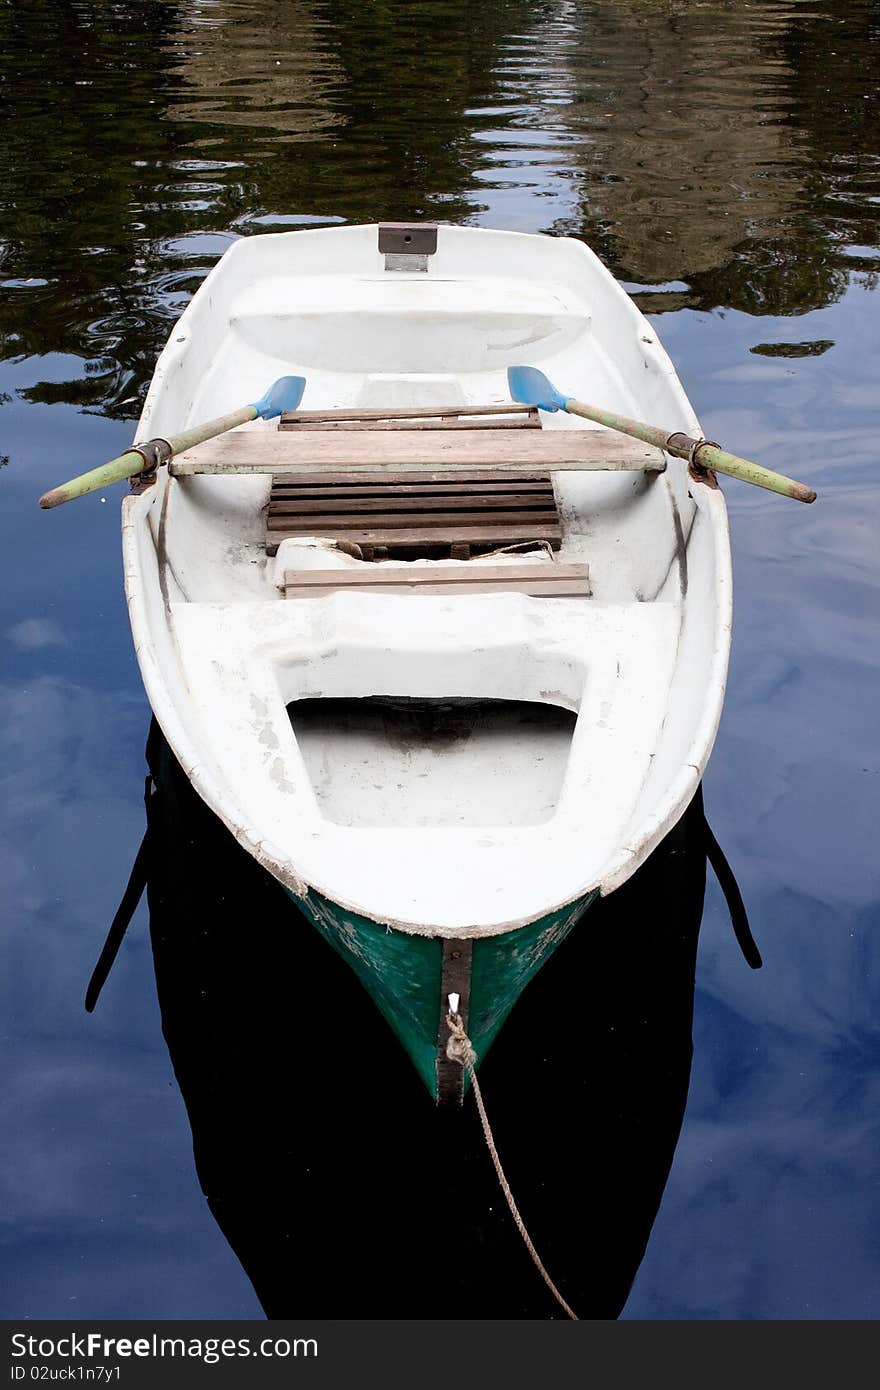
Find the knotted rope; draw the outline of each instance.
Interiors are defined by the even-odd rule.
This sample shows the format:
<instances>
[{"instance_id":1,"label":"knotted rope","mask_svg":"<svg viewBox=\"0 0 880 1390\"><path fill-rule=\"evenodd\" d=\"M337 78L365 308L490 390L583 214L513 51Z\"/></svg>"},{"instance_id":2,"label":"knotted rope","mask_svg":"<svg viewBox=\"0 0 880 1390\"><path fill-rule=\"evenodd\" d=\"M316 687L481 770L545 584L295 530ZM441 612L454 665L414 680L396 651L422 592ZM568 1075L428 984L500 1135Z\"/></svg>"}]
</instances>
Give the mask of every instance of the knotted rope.
<instances>
[{"instance_id":1,"label":"knotted rope","mask_svg":"<svg viewBox=\"0 0 880 1390\"><path fill-rule=\"evenodd\" d=\"M537 1269L552 1295L568 1317L573 1320L578 1320L577 1315L566 1301L550 1277L538 1254L519 1212L501 1164L483 1100L474 1065L477 1055L466 1033L463 1021L457 1012L449 1012L446 1019L451 1034L446 1046L447 1057L465 1068L470 1079L481 1122L486 1143L503 1193L518 1230Z\"/></svg>"}]
</instances>

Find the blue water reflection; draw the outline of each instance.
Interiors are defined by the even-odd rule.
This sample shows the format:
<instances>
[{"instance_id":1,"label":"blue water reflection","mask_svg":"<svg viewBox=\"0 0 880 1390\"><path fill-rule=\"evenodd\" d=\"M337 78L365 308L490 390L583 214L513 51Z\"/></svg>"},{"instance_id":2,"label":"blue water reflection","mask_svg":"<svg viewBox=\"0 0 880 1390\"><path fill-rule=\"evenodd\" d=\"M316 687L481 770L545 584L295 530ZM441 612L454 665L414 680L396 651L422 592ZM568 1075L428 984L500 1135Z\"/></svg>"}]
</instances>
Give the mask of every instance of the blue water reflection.
<instances>
[{"instance_id":1,"label":"blue water reflection","mask_svg":"<svg viewBox=\"0 0 880 1390\"><path fill-rule=\"evenodd\" d=\"M143 831L142 786L146 705L126 655L116 663L116 682L83 685L62 674L36 670L49 650L74 667L76 634L89 620L67 614L71 639L57 644L57 619L31 619L21 657L28 668L4 683L2 707L3 796L2 869L6 892L6 964L3 974L2 1011L7 1039L3 1092L5 1155L2 1171L4 1317L113 1317L260 1316L248 1284L206 1211L193 1170L186 1118L159 1028L150 954L142 909L98 1013L88 1018L81 1007L85 983ZM108 625L126 620L114 601L107 612ZM48 633L52 647L33 644ZM211 1270L209 1295L204 1286L206 1269Z\"/></svg>"}]
</instances>

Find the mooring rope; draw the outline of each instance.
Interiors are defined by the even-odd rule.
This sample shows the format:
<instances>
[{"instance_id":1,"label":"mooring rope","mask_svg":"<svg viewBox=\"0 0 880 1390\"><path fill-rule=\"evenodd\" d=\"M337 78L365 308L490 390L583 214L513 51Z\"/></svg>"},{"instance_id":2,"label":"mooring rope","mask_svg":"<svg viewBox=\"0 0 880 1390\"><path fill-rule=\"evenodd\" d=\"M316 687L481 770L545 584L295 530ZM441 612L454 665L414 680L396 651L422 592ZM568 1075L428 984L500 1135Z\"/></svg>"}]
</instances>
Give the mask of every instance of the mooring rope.
<instances>
[{"instance_id":1,"label":"mooring rope","mask_svg":"<svg viewBox=\"0 0 880 1390\"><path fill-rule=\"evenodd\" d=\"M462 1066L469 1075L487 1146L503 1193L518 1230L537 1269L552 1295L568 1317L573 1320L578 1320L577 1315L564 1298L552 1280L539 1256L518 1209L500 1161L475 1070L476 1053L467 1035L462 1018L457 1012L448 1012L447 1022L451 1035L447 1044L447 1057Z\"/></svg>"}]
</instances>

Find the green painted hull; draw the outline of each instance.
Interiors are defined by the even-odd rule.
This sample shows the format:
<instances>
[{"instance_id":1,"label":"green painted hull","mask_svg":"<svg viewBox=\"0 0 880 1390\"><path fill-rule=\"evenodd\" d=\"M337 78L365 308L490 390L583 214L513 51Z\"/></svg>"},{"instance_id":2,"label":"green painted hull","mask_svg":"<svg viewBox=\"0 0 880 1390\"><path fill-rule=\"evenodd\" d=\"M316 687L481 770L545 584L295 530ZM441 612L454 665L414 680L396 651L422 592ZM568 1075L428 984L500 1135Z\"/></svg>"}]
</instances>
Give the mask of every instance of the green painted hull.
<instances>
[{"instance_id":1,"label":"green painted hull","mask_svg":"<svg viewBox=\"0 0 880 1390\"><path fill-rule=\"evenodd\" d=\"M441 939L400 932L343 908L311 889L306 898L290 897L355 972L394 1031L435 1100L438 1093L437 1059L441 1017L443 947ZM525 987L598 895L593 893L508 934L473 939L468 1022L468 1033L480 1063Z\"/></svg>"}]
</instances>

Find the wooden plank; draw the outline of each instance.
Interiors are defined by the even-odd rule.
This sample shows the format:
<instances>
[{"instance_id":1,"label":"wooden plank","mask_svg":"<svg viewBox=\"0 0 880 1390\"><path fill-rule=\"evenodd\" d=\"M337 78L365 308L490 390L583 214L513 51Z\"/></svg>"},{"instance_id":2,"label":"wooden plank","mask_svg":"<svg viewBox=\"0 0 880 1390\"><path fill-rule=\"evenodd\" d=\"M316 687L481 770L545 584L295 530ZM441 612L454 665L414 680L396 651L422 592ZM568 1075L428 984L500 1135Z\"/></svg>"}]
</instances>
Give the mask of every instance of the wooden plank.
<instances>
[{"instance_id":1,"label":"wooden plank","mask_svg":"<svg viewBox=\"0 0 880 1390\"><path fill-rule=\"evenodd\" d=\"M534 490L554 490L550 474L532 476L524 473L484 472L473 473L427 470L423 472L395 473L391 475L363 473L336 473L322 472L318 475L276 475L272 485L272 495L294 489L303 495L338 495L341 489L358 493L373 491L400 493L410 491L415 494L451 491L456 493L470 489L501 488L522 492Z\"/></svg>"},{"instance_id":2,"label":"wooden plank","mask_svg":"<svg viewBox=\"0 0 880 1390\"><path fill-rule=\"evenodd\" d=\"M294 423L280 425L281 429L339 430L356 431L413 429L418 430L441 430L472 429L497 430L531 428L541 428L541 423L537 416L523 416L477 419L472 417L458 418L448 417L408 419L398 420L386 417L376 420L314 420L302 424Z\"/></svg>"},{"instance_id":3,"label":"wooden plank","mask_svg":"<svg viewBox=\"0 0 880 1390\"><path fill-rule=\"evenodd\" d=\"M509 402L475 406L454 405L443 407L375 408L348 408L330 411L322 410L283 412L279 422L279 428L283 429L294 425L332 421L346 422L353 421L409 420L429 418L496 416L515 415L537 417L538 413L535 407Z\"/></svg>"},{"instance_id":4,"label":"wooden plank","mask_svg":"<svg viewBox=\"0 0 880 1390\"><path fill-rule=\"evenodd\" d=\"M414 526L408 529L368 528L361 530L346 530L345 539L360 545L429 546L444 546L461 543L476 545L512 544L533 540L546 540L557 549L561 542L561 528L558 522L548 522L524 524L514 526L451 524L443 530L421 526ZM266 553L274 555L281 540L309 535L334 537L339 535L339 528L319 526L309 526L308 530L293 528L286 530L272 530L267 537Z\"/></svg>"},{"instance_id":5,"label":"wooden plank","mask_svg":"<svg viewBox=\"0 0 880 1390\"><path fill-rule=\"evenodd\" d=\"M273 486L269 507L310 502L379 501L384 499L396 506L397 501L420 505L425 501L432 500L436 502L457 498L473 499L477 505L482 497L492 501L498 498L514 499L526 506L541 500L554 505L555 495L552 486L528 484L523 487L509 484L499 489L486 484L476 484L463 487L454 484L419 487L412 485L397 488L392 482L369 488L356 486L329 488L278 488Z\"/></svg>"},{"instance_id":6,"label":"wooden plank","mask_svg":"<svg viewBox=\"0 0 880 1390\"><path fill-rule=\"evenodd\" d=\"M266 528L271 532L296 528L307 534L313 524L325 529L347 531L352 528L362 529L366 521L371 526L385 529L418 527L444 530L450 526L483 524L492 527L495 533L516 528L523 523L560 525L556 509L489 512L470 509L436 512L418 510L392 511L365 514L358 509L351 512L322 511L316 516L308 515L303 517L269 514Z\"/></svg>"},{"instance_id":7,"label":"wooden plank","mask_svg":"<svg viewBox=\"0 0 880 1390\"><path fill-rule=\"evenodd\" d=\"M414 512L421 514L436 511L473 511L489 513L500 511L556 512L555 499L552 494L525 495L501 493L496 496L464 495L418 496L376 496L363 498L325 497L317 500L297 498L273 498L270 502L268 517L322 515L335 515L349 513L388 512Z\"/></svg>"},{"instance_id":8,"label":"wooden plank","mask_svg":"<svg viewBox=\"0 0 880 1390\"><path fill-rule=\"evenodd\" d=\"M459 581L453 584L433 584L417 585L390 581L383 585L378 584L370 587L369 593L386 593L404 595L453 596L465 594L505 593L514 592L532 596L567 597L588 597L590 593L588 585L583 581L562 581L547 579L496 581L482 582L476 579L469 582ZM285 597L320 597L329 593L350 590L350 586L340 582L321 586L285 585Z\"/></svg>"},{"instance_id":9,"label":"wooden plank","mask_svg":"<svg viewBox=\"0 0 880 1390\"><path fill-rule=\"evenodd\" d=\"M321 471L385 473L416 468L466 470L545 472L559 470L660 469L666 466L662 452L610 431L570 429L510 431L497 435L490 431L378 431L370 432L237 430L218 436L170 461L169 470L175 476L258 472L319 475Z\"/></svg>"},{"instance_id":10,"label":"wooden plank","mask_svg":"<svg viewBox=\"0 0 880 1390\"><path fill-rule=\"evenodd\" d=\"M488 564L469 561L454 564L394 565L367 565L362 568L305 569L285 572L285 584L293 584L303 588L342 584L347 587L371 587L384 585L431 586L439 588L464 582L506 583L516 581L537 582L583 583L588 580L589 570L587 564L576 562L559 562Z\"/></svg>"},{"instance_id":11,"label":"wooden plank","mask_svg":"<svg viewBox=\"0 0 880 1390\"><path fill-rule=\"evenodd\" d=\"M521 474L485 474L476 479L444 473L421 476L410 474L404 476L415 481L401 481L398 475L389 477L366 474L322 475L314 481L311 477L278 475L272 483L273 493L288 495L339 495L380 493L388 495L460 493L493 491L540 492L553 492L553 484L549 475L533 479ZM344 480L335 484L330 479L335 476ZM443 480L430 482L432 476Z\"/></svg>"}]
</instances>

